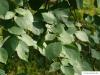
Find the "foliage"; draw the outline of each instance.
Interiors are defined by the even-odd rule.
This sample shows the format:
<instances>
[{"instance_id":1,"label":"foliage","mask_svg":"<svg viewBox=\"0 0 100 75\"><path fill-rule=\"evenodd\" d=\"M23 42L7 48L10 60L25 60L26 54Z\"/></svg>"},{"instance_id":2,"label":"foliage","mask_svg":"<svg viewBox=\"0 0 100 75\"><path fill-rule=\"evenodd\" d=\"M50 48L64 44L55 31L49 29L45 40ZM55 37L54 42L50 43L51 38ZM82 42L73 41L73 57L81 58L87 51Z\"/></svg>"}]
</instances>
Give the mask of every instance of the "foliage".
<instances>
[{"instance_id":1,"label":"foliage","mask_svg":"<svg viewBox=\"0 0 100 75\"><path fill-rule=\"evenodd\" d=\"M91 71L91 70L95 71L99 71L100 69L100 21L100 0L0 0L0 75L43 75L47 74L46 75L52 74L57 75L80 75L81 72L87 70ZM35 69L31 68L35 66ZM37 73L34 72L36 71Z\"/></svg>"}]
</instances>

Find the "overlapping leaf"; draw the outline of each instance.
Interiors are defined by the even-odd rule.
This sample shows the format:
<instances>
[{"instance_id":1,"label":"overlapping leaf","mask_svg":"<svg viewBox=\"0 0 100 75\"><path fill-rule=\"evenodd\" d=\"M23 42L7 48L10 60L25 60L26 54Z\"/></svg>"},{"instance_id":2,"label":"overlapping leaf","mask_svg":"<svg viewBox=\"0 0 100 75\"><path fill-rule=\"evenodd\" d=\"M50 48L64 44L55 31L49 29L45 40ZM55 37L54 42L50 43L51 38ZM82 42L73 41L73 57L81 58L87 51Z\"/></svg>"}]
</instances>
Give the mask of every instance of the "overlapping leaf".
<instances>
[{"instance_id":1,"label":"overlapping leaf","mask_svg":"<svg viewBox=\"0 0 100 75\"><path fill-rule=\"evenodd\" d=\"M52 72L56 71L60 69L60 64L61 66L60 62L55 62L53 63L52 63L49 71Z\"/></svg>"},{"instance_id":2,"label":"overlapping leaf","mask_svg":"<svg viewBox=\"0 0 100 75\"><path fill-rule=\"evenodd\" d=\"M8 11L5 16L6 21L7 20L12 19L15 15L15 13L11 11Z\"/></svg>"},{"instance_id":3,"label":"overlapping leaf","mask_svg":"<svg viewBox=\"0 0 100 75\"><path fill-rule=\"evenodd\" d=\"M33 28L33 16L32 13L28 9L27 10L21 8L21 10L16 10L19 15L22 15L21 17L19 16L14 17L14 19L18 26L24 29L32 31L34 33L33 30L35 29ZM22 12L21 10L23 10ZM23 12L23 11L25 11ZM20 8L19 8L20 9Z\"/></svg>"},{"instance_id":4,"label":"overlapping leaf","mask_svg":"<svg viewBox=\"0 0 100 75\"><path fill-rule=\"evenodd\" d=\"M19 39L25 42L28 46L32 46L36 48L37 48L36 42L37 44L37 42L30 37L30 36L26 34L22 34L21 36L18 36Z\"/></svg>"},{"instance_id":5,"label":"overlapping leaf","mask_svg":"<svg viewBox=\"0 0 100 75\"><path fill-rule=\"evenodd\" d=\"M62 64L61 68L61 72L62 71L64 75L74 75L74 71L73 67L68 66L70 67L64 66Z\"/></svg>"},{"instance_id":6,"label":"overlapping leaf","mask_svg":"<svg viewBox=\"0 0 100 75\"><path fill-rule=\"evenodd\" d=\"M42 13L42 15L44 19L44 21L50 24L54 24L58 22L57 21L56 18L52 12L44 12L46 13Z\"/></svg>"},{"instance_id":7,"label":"overlapping leaf","mask_svg":"<svg viewBox=\"0 0 100 75\"><path fill-rule=\"evenodd\" d=\"M0 75L6 75L4 70L0 69Z\"/></svg>"},{"instance_id":8,"label":"overlapping leaf","mask_svg":"<svg viewBox=\"0 0 100 75\"><path fill-rule=\"evenodd\" d=\"M76 33L75 34L78 39L84 42L88 42L89 40L88 36L87 35L84 31L76 31Z\"/></svg>"},{"instance_id":9,"label":"overlapping leaf","mask_svg":"<svg viewBox=\"0 0 100 75\"><path fill-rule=\"evenodd\" d=\"M46 47L45 51L45 55L47 58L52 60L53 59L59 56L60 53L62 49L62 44L59 42L55 42L50 44Z\"/></svg>"},{"instance_id":10,"label":"overlapping leaf","mask_svg":"<svg viewBox=\"0 0 100 75\"><path fill-rule=\"evenodd\" d=\"M72 35L65 31L64 31L59 35L61 36L57 38L64 44L71 44L74 40L74 39L73 35Z\"/></svg>"},{"instance_id":11,"label":"overlapping leaf","mask_svg":"<svg viewBox=\"0 0 100 75\"><path fill-rule=\"evenodd\" d=\"M8 10L9 10L9 5L7 1L8 0L0 0L0 15L5 15Z\"/></svg>"},{"instance_id":12,"label":"overlapping leaf","mask_svg":"<svg viewBox=\"0 0 100 75\"><path fill-rule=\"evenodd\" d=\"M28 61L29 51L29 47L28 49L27 43L26 45L23 41L19 41L19 43L16 49L18 55L20 59L25 60L23 61Z\"/></svg>"},{"instance_id":13,"label":"overlapping leaf","mask_svg":"<svg viewBox=\"0 0 100 75\"><path fill-rule=\"evenodd\" d=\"M23 31L25 30L21 28L16 26L14 26L8 29L9 33L17 35L25 34L27 32Z\"/></svg>"},{"instance_id":14,"label":"overlapping leaf","mask_svg":"<svg viewBox=\"0 0 100 75\"><path fill-rule=\"evenodd\" d=\"M0 61L1 63L5 63L6 64L8 58L8 54L6 49L2 48L0 48Z\"/></svg>"},{"instance_id":15,"label":"overlapping leaf","mask_svg":"<svg viewBox=\"0 0 100 75\"><path fill-rule=\"evenodd\" d=\"M98 59L96 60L100 60L100 51L96 51L95 49L91 49L92 57Z\"/></svg>"}]
</instances>

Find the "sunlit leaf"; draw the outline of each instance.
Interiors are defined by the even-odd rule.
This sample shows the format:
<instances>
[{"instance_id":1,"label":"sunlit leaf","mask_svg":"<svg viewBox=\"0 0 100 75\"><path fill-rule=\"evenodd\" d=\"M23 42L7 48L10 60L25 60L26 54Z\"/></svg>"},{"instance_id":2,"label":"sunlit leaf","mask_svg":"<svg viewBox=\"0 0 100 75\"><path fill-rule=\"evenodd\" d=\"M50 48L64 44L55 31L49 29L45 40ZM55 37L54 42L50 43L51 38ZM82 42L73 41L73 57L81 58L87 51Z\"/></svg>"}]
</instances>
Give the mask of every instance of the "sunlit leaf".
<instances>
[{"instance_id":1,"label":"sunlit leaf","mask_svg":"<svg viewBox=\"0 0 100 75\"><path fill-rule=\"evenodd\" d=\"M8 29L9 33L19 35L26 33L24 30L24 29L21 28L16 26L14 26Z\"/></svg>"},{"instance_id":2,"label":"sunlit leaf","mask_svg":"<svg viewBox=\"0 0 100 75\"><path fill-rule=\"evenodd\" d=\"M28 46L32 46L36 48L37 47L36 43L38 43L30 37L30 36L26 34L22 34L21 36L18 36L19 39L25 42Z\"/></svg>"},{"instance_id":3,"label":"sunlit leaf","mask_svg":"<svg viewBox=\"0 0 100 75\"><path fill-rule=\"evenodd\" d=\"M34 28L33 30L33 17L31 12L27 9L28 10L23 9L21 9L25 11L23 12L22 11L18 12L25 15L22 16L20 18L19 16L15 16L14 19L18 26L24 29L29 30L33 32ZM21 12L22 12L22 13L21 13Z\"/></svg>"},{"instance_id":4,"label":"sunlit leaf","mask_svg":"<svg viewBox=\"0 0 100 75\"><path fill-rule=\"evenodd\" d=\"M6 21L7 20L12 19L15 15L15 13L11 11L8 11L5 16Z\"/></svg>"},{"instance_id":5,"label":"sunlit leaf","mask_svg":"<svg viewBox=\"0 0 100 75\"><path fill-rule=\"evenodd\" d=\"M18 55L20 59L25 60L23 61L28 61L29 51L28 47L23 41L19 41L19 43L16 49Z\"/></svg>"},{"instance_id":6,"label":"sunlit leaf","mask_svg":"<svg viewBox=\"0 0 100 75\"><path fill-rule=\"evenodd\" d=\"M44 21L50 24L55 24L56 22L56 18L52 12L44 12L46 13L42 13L42 15L44 19Z\"/></svg>"},{"instance_id":7,"label":"sunlit leaf","mask_svg":"<svg viewBox=\"0 0 100 75\"><path fill-rule=\"evenodd\" d=\"M82 72L83 71L92 71L91 65L86 61L84 60L80 60L82 61L76 61L72 62L73 64L73 68L76 74L76 75L80 75Z\"/></svg>"},{"instance_id":8,"label":"sunlit leaf","mask_svg":"<svg viewBox=\"0 0 100 75\"><path fill-rule=\"evenodd\" d=\"M62 71L64 75L74 75L74 71L73 67L67 66L63 66L62 64L61 68L61 72Z\"/></svg>"},{"instance_id":9,"label":"sunlit leaf","mask_svg":"<svg viewBox=\"0 0 100 75\"><path fill-rule=\"evenodd\" d=\"M78 39L84 42L88 42L89 40L88 36L87 35L84 31L76 31L76 33L75 34Z\"/></svg>"},{"instance_id":10,"label":"sunlit leaf","mask_svg":"<svg viewBox=\"0 0 100 75\"><path fill-rule=\"evenodd\" d=\"M52 63L49 71L52 72L56 71L60 69L60 64L61 66L60 62L55 62L53 63Z\"/></svg>"},{"instance_id":11,"label":"sunlit leaf","mask_svg":"<svg viewBox=\"0 0 100 75\"><path fill-rule=\"evenodd\" d=\"M28 14L27 12L29 11L25 11L27 10L21 8L17 8L16 10L15 8L16 13L20 14L18 15L23 15L24 16Z\"/></svg>"},{"instance_id":12,"label":"sunlit leaf","mask_svg":"<svg viewBox=\"0 0 100 75\"><path fill-rule=\"evenodd\" d=\"M6 64L8 57L7 49L6 51L4 48L0 48L0 62L5 63Z\"/></svg>"},{"instance_id":13,"label":"sunlit leaf","mask_svg":"<svg viewBox=\"0 0 100 75\"><path fill-rule=\"evenodd\" d=\"M45 37L45 40L48 41L54 40L56 36L56 34L47 33Z\"/></svg>"},{"instance_id":14,"label":"sunlit leaf","mask_svg":"<svg viewBox=\"0 0 100 75\"><path fill-rule=\"evenodd\" d=\"M61 62L63 66L68 66L69 64L69 59L62 59Z\"/></svg>"},{"instance_id":15,"label":"sunlit leaf","mask_svg":"<svg viewBox=\"0 0 100 75\"><path fill-rule=\"evenodd\" d=\"M72 43L74 39L73 35L72 35L65 31L64 31L59 35L61 36L57 38L64 44L71 44Z\"/></svg>"},{"instance_id":16,"label":"sunlit leaf","mask_svg":"<svg viewBox=\"0 0 100 75\"><path fill-rule=\"evenodd\" d=\"M77 48L78 47L76 47L72 45L73 46L67 45L65 46L63 46L62 49L65 53L66 54L65 57L66 57L71 60L69 61L72 62L73 62L77 60L80 60L80 53Z\"/></svg>"},{"instance_id":17,"label":"sunlit leaf","mask_svg":"<svg viewBox=\"0 0 100 75\"><path fill-rule=\"evenodd\" d=\"M64 29L64 25L59 23L60 24L52 25L46 24L47 30L52 33L57 34L61 34Z\"/></svg>"}]
</instances>

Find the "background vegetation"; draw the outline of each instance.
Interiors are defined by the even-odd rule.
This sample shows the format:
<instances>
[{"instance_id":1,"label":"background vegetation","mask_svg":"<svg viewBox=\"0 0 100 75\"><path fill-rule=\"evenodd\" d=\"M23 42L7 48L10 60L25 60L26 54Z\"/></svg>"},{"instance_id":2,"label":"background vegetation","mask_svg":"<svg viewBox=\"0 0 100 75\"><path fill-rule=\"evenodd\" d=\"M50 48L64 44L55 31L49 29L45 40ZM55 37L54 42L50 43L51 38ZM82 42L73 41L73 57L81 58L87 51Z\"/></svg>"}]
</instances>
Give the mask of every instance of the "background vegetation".
<instances>
[{"instance_id":1,"label":"background vegetation","mask_svg":"<svg viewBox=\"0 0 100 75\"><path fill-rule=\"evenodd\" d=\"M0 0L0 75L52 75L80 75L82 71L100 71L100 0Z\"/></svg>"}]
</instances>

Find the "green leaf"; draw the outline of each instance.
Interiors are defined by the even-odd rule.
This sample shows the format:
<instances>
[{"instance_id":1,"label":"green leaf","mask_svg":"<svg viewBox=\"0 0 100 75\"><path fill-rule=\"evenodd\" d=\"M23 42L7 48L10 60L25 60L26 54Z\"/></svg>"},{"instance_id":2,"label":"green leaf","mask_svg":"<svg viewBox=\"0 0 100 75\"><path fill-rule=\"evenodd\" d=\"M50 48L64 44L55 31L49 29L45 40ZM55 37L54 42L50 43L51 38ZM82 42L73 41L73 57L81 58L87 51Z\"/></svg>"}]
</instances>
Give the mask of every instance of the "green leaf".
<instances>
[{"instance_id":1,"label":"green leaf","mask_svg":"<svg viewBox=\"0 0 100 75\"><path fill-rule=\"evenodd\" d=\"M43 42L43 47L39 46L41 47L38 46L39 51L44 57L45 55L45 49L47 46L46 42Z\"/></svg>"},{"instance_id":2,"label":"green leaf","mask_svg":"<svg viewBox=\"0 0 100 75\"><path fill-rule=\"evenodd\" d=\"M24 16L28 14L27 12L29 11L26 10L21 8L17 8L18 9L14 9L16 10L14 11L20 15Z\"/></svg>"},{"instance_id":3,"label":"green leaf","mask_svg":"<svg viewBox=\"0 0 100 75\"><path fill-rule=\"evenodd\" d=\"M92 16L87 16L85 19L88 23L92 23L94 19Z\"/></svg>"},{"instance_id":4,"label":"green leaf","mask_svg":"<svg viewBox=\"0 0 100 75\"><path fill-rule=\"evenodd\" d=\"M82 47L81 44L80 44L76 42L76 46L77 46L79 51L82 51Z\"/></svg>"},{"instance_id":5,"label":"green leaf","mask_svg":"<svg viewBox=\"0 0 100 75\"><path fill-rule=\"evenodd\" d=\"M77 8L82 8L83 6L83 0L76 0Z\"/></svg>"},{"instance_id":6,"label":"green leaf","mask_svg":"<svg viewBox=\"0 0 100 75\"><path fill-rule=\"evenodd\" d=\"M69 66L63 66L62 64L61 68L61 72L62 71L64 75L74 75L74 71L73 67Z\"/></svg>"},{"instance_id":7,"label":"green leaf","mask_svg":"<svg viewBox=\"0 0 100 75\"><path fill-rule=\"evenodd\" d=\"M3 38L3 35L0 39L0 46L1 48L8 39L9 37L10 36Z\"/></svg>"},{"instance_id":8,"label":"green leaf","mask_svg":"<svg viewBox=\"0 0 100 75\"><path fill-rule=\"evenodd\" d=\"M23 0L15 0L16 2L16 4L20 5L18 6L23 6Z\"/></svg>"},{"instance_id":9,"label":"green leaf","mask_svg":"<svg viewBox=\"0 0 100 75\"><path fill-rule=\"evenodd\" d=\"M15 52L17 45L18 47L19 39L15 36L10 37L12 36L8 37L6 41L4 42L3 46L8 52L10 56L11 54L12 56L13 52Z\"/></svg>"},{"instance_id":10,"label":"green leaf","mask_svg":"<svg viewBox=\"0 0 100 75\"><path fill-rule=\"evenodd\" d=\"M84 42L88 42L89 40L88 36L87 35L84 31L76 31L76 33L75 34L78 39Z\"/></svg>"},{"instance_id":11,"label":"green leaf","mask_svg":"<svg viewBox=\"0 0 100 75\"><path fill-rule=\"evenodd\" d=\"M95 34L94 35L90 35L90 36L94 41L95 43L99 44L99 39L100 41L98 34L99 36L99 32L97 31L93 33Z\"/></svg>"},{"instance_id":12,"label":"green leaf","mask_svg":"<svg viewBox=\"0 0 100 75\"><path fill-rule=\"evenodd\" d=\"M48 45L47 46L45 50L45 56L49 59L55 59L53 58L58 57L62 49L62 44L59 42L55 42L53 43L52 43Z\"/></svg>"},{"instance_id":13,"label":"green leaf","mask_svg":"<svg viewBox=\"0 0 100 75\"><path fill-rule=\"evenodd\" d=\"M99 18L100 16L100 8L96 8L96 13L98 16Z\"/></svg>"},{"instance_id":14,"label":"green leaf","mask_svg":"<svg viewBox=\"0 0 100 75\"><path fill-rule=\"evenodd\" d=\"M4 70L0 69L0 75L6 75Z\"/></svg>"},{"instance_id":15,"label":"green leaf","mask_svg":"<svg viewBox=\"0 0 100 75\"><path fill-rule=\"evenodd\" d=\"M61 34L63 32L64 28L64 24L59 23L55 25L54 24L54 28L52 30L53 33L57 34Z\"/></svg>"},{"instance_id":16,"label":"green leaf","mask_svg":"<svg viewBox=\"0 0 100 75\"><path fill-rule=\"evenodd\" d=\"M89 63L84 60L80 60L82 61L74 61L73 68L75 72L75 75L81 75L82 71L92 71L92 69ZM73 63L73 62L72 61L72 63Z\"/></svg>"},{"instance_id":17,"label":"green leaf","mask_svg":"<svg viewBox=\"0 0 100 75\"><path fill-rule=\"evenodd\" d=\"M19 41L20 40L16 37L12 37L8 39L9 43L8 43L10 48L11 45L12 50L15 50L18 45Z\"/></svg>"},{"instance_id":18,"label":"green leaf","mask_svg":"<svg viewBox=\"0 0 100 75\"><path fill-rule=\"evenodd\" d=\"M62 59L61 62L63 66L68 66L69 64L69 59Z\"/></svg>"},{"instance_id":19,"label":"green leaf","mask_svg":"<svg viewBox=\"0 0 100 75\"><path fill-rule=\"evenodd\" d=\"M58 37L58 40L62 42L62 44L65 44L63 45L67 44L71 44L74 40L74 39L73 35L72 35L65 31L63 31L60 35L60 37Z\"/></svg>"},{"instance_id":20,"label":"green leaf","mask_svg":"<svg viewBox=\"0 0 100 75\"><path fill-rule=\"evenodd\" d=\"M3 34L3 27L0 27L0 36L4 35Z\"/></svg>"},{"instance_id":21,"label":"green leaf","mask_svg":"<svg viewBox=\"0 0 100 75\"><path fill-rule=\"evenodd\" d=\"M9 10L9 6L7 0L0 0L0 15L5 15L8 10Z\"/></svg>"},{"instance_id":22,"label":"green leaf","mask_svg":"<svg viewBox=\"0 0 100 75\"><path fill-rule=\"evenodd\" d=\"M3 36L0 36L0 45L1 45L3 40Z\"/></svg>"},{"instance_id":23,"label":"green leaf","mask_svg":"<svg viewBox=\"0 0 100 75\"><path fill-rule=\"evenodd\" d=\"M15 15L15 13L11 11L8 11L5 16L5 20L7 20L12 19Z\"/></svg>"},{"instance_id":24,"label":"green leaf","mask_svg":"<svg viewBox=\"0 0 100 75\"><path fill-rule=\"evenodd\" d=\"M71 34L74 34L77 30L74 24L68 23L67 25L68 29L67 32Z\"/></svg>"},{"instance_id":25,"label":"green leaf","mask_svg":"<svg viewBox=\"0 0 100 75\"><path fill-rule=\"evenodd\" d=\"M34 31L33 24L33 16L31 12L27 9L26 10L24 9L23 8L24 12L20 11L19 13L20 13L24 15L22 16L15 16L14 19L17 25L22 28L30 31L34 32L33 29ZM21 13L21 12L22 12L23 13Z\"/></svg>"},{"instance_id":26,"label":"green leaf","mask_svg":"<svg viewBox=\"0 0 100 75\"><path fill-rule=\"evenodd\" d=\"M19 35L27 33L24 31L25 30L21 28L16 26L14 26L8 29L9 33Z\"/></svg>"},{"instance_id":27,"label":"green leaf","mask_svg":"<svg viewBox=\"0 0 100 75\"><path fill-rule=\"evenodd\" d=\"M67 61L66 66L69 61L69 63L73 66L73 68L78 75L80 75L82 71L83 71L86 70L84 71L91 70L93 69L91 67L90 64L87 64L89 63L84 60L81 60L80 55L80 53L78 49L76 49L78 48L72 45L67 45L62 47L62 51L64 51L64 58L65 56L68 60L68 62Z\"/></svg>"},{"instance_id":28,"label":"green leaf","mask_svg":"<svg viewBox=\"0 0 100 75\"><path fill-rule=\"evenodd\" d=\"M7 64L6 63L8 58L8 54L6 50L4 48L0 48L0 62Z\"/></svg>"},{"instance_id":29,"label":"green leaf","mask_svg":"<svg viewBox=\"0 0 100 75\"><path fill-rule=\"evenodd\" d=\"M83 0L83 7L86 8L93 8L94 6L94 0Z\"/></svg>"},{"instance_id":30,"label":"green leaf","mask_svg":"<svg viewBox=\"0 0 100 75\"><path fill-rule=\"evenodd\" d=\"M60 64L61 66L60 62L55 62L51 64L49 72L53 72L59 70L60 68Z\"/></svg>"},{"instance_id":31,"label":"green leaf","mask_svg":"<svg viewBox=\"0 0 100 75\"><path fill-rule=\"evenodd\" d=\"M64 52L65 50L64 54L66 58L67 58L69 62L73 67L73 69L76 71L74 72L78 74L76 75L80 75L82 71L86 71L90 70L91 72L92 69L89 63L84 60L83 61L80 57L80 51L77 49L78 48L72 45L66 45L68 46L63 46L62 49ZM67 61L67 63L68 63L68 62Z\"/></svg>"},{"instance_id":32,"label":"green leaf","mask_svg":"<svg viewBox=\"0 0 100 75\"><path fill-rule=\"evenodd\" d=\"M28 61L29 52L29 48L28 47L23 41L19 41L19 43L16 49L18 55L20 59L25 60L23 61Z\"/></svg>"},{"instance_id":33,"label":"green leaf","mask_svg":"<svg viewBox=\"0 0 100 75\"><path fill-rule=\"evenodd\" d=\"M50 24L55 24L57 22L56 18L52 12L44 12L46 13L42 13L42 15L44 19L44 21Z\"/></svg>"},{"instance_id":34,"label":"green leaf","mask_svg":"<svg viewBox=\"0 0 100 75\"><path fill-rule=\"evenodd\" d=\"M82 71L86 70L85 71L91 70L89 71L93 70L92 69L90 65L91 64L88 64L85 60L81 60L80 56L80 52L76 46L72 45L66 45L68 46L63 46L62 49L63 52L64 50L64 57L66 57L71 65L72 65L74 70L76 71L74 72L78 74L76 75L80 75ZM68 62L67 61L67 63L68 63Z\"/></svg>"},{"instance_id":35,"label":"green leaf","mask_svg":"<svg viewBox=\"0 0 100 75\"><path fill-rule=\"evenodd\" d=\"M58 23L59 24L53 25L46 24L47 30L49 32L56 34L61 34L64 29L64 24Z\"/></svg>"},{"instance_id":36,"label":"green leaf","mask_svg":"<svg viewBox=\"0 0 100 75\"><path fill-rule=\"evenodd\" d=\"M57 19L62 22L66 24L67 22L67 21L69 14L70 10L69 9L59 8L57 10L56 8L53 12Z\"/></svg>"},{"instance_id":37,"label":"green leaf","mask_svg":"<svg viewBox=\"0 0 100 75\"><path fill-rule=\"evenodd\" d=\"M96 60L100 60L100 51L96 51L95 49L91 49L92 57L98 59Z\"/></svg>"},{"instance_id":38,"label":"green leaf","mask_svg":"<svg viewBox=\"0 0 100 75\"><path fill-rule=\"evenodd\" d=\"M69 61L72 62L73 62L77 60L80 60L80 52L79 52L77 47L73 45L65 45L67 46L63 46L62 49L65 53L65 57L71 60Z\"/></svg>"},{"instance_id":39,"label":"green leaf","mask_svg":"<svg viewBox=\"0 0 100 75\"><path fill-rule=\"evenodd\" d=\"M33 40L30 36L26 34L22 34L21 36L18 36L19 39L25 42L28 46L32 46L36 48L38 46L36 44L37 42Z\"/></svg>"},{"instance_id":40,"label":"green leaf","mask_svg":"<svg viewBox=\"0 0 100 75\"><path fill-rule=\"evenodd\" d=\"M44 25L43 27L44 24L41 22L36 21L38 22L33 22L33 33L36 35L41 35L39 34L43 33L44 29Z\"/></svg>"},{"instance_id":41,"label":"green leaf","mask_svg":"<svg viewBox=\"0 0 100 75\"><path fill-rule=\"evenodd\" d=\"M51 41L55 39L56 35L57 34L52 34L48 32L45 36L45 40L47 41Z\"/></svg>"},{"instance_id":42,"label":"green leaf","mask_svg":"<svg viewBox=\"0 0 100 75\"><path fill-rule=\"evenodd\" d=\"M99 9L100 7L100 0L97 0L97 5Z\"/></svg>"}]
</instances>

